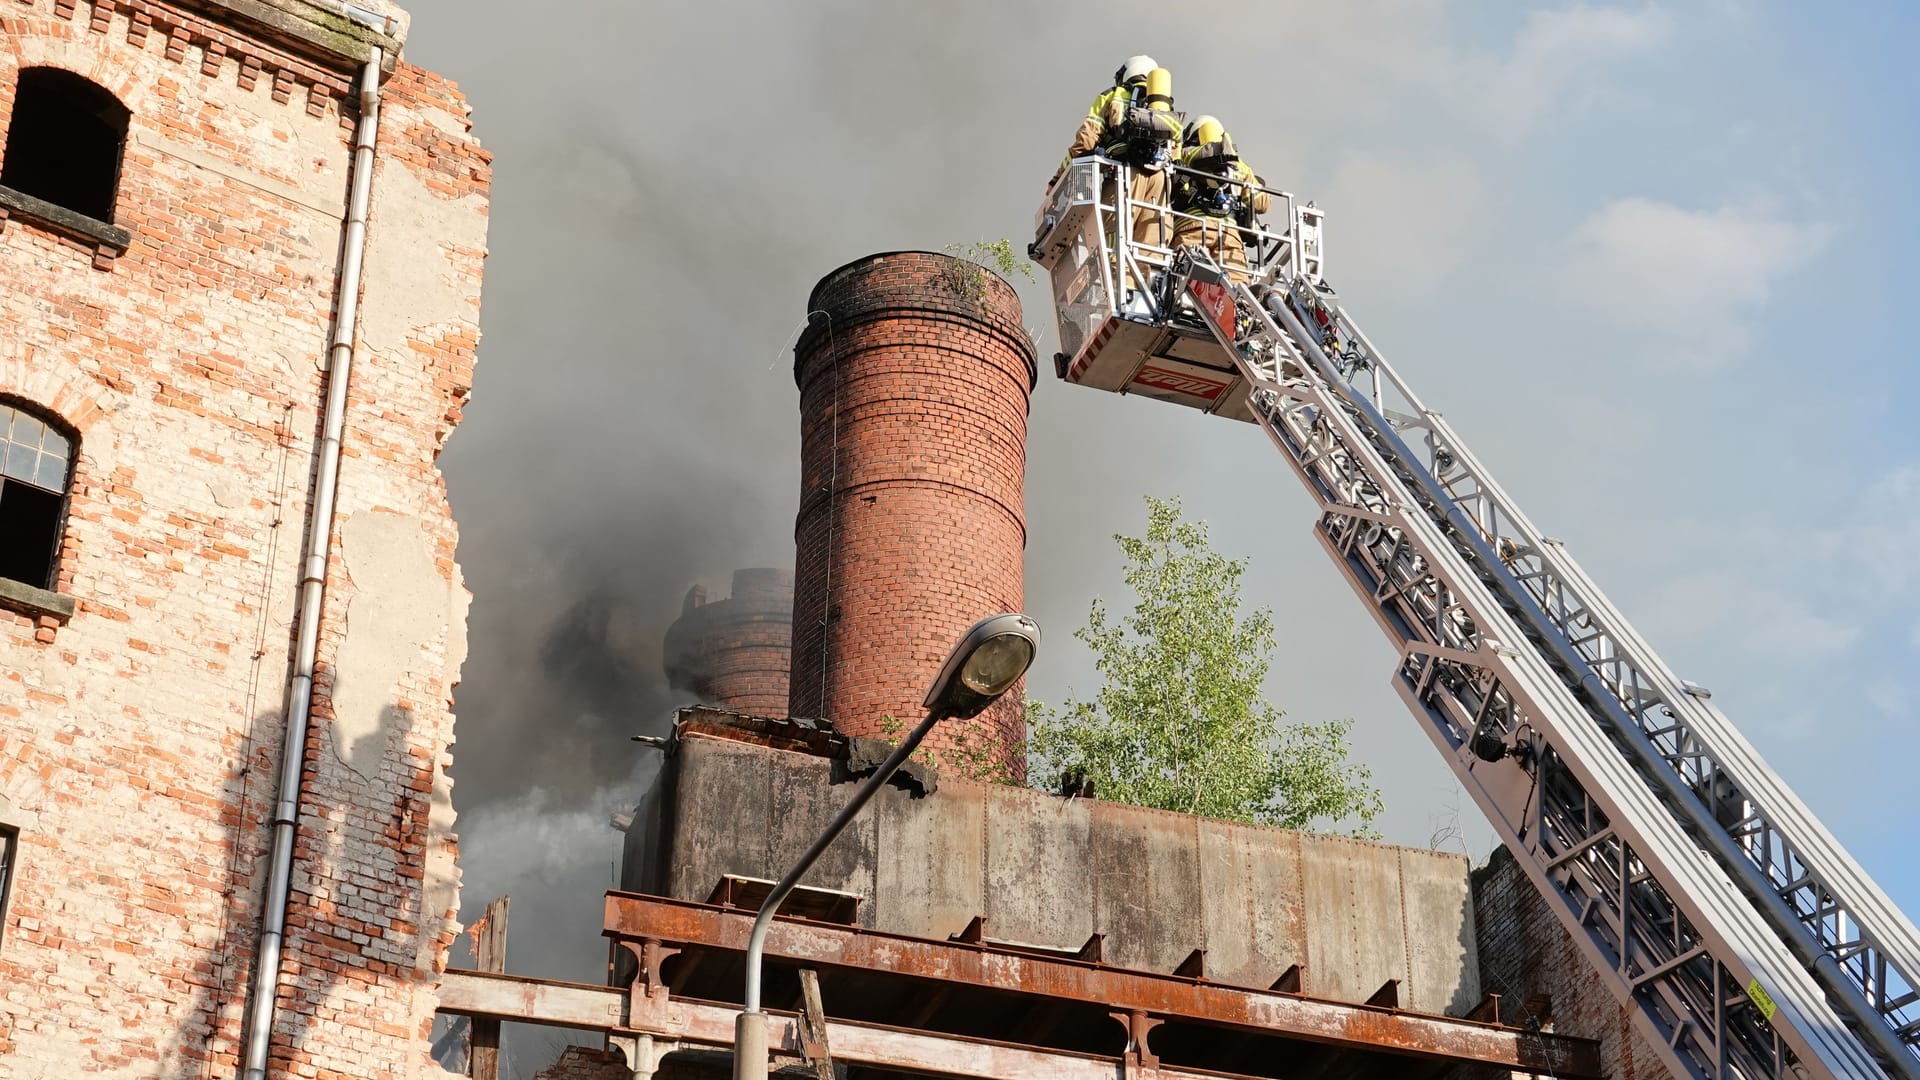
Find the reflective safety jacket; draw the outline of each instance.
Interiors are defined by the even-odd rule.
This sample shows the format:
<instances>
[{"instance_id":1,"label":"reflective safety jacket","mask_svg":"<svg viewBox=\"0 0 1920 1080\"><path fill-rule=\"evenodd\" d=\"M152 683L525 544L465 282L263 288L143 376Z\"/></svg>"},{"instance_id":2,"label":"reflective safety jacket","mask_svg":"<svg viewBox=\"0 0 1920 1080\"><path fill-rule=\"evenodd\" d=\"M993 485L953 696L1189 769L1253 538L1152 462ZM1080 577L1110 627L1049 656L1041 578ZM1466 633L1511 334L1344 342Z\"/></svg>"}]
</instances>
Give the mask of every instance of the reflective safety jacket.
<instances>
[{"instance_id":1,"label":"reflective safety jacket","mask_svg":"<svg viewBox=\"0 0 1920 1080\"><path fill-rule=\"evenodd\" d=\"M1121 161L1140 164L1158 148L1177 151L1179 124L1175 114L1167 110L1134 105L1131 88L1114 86L1096 96L1073 140L1062 166L1075 157L1096 152Z\"/></svg>"},{"instance_id":2,"label":"reflective safety jacket","mask_svg":"<svg viewBox=\"0 0 1920 1080\"><path fill-rule=\"evenodd\" d=\"M1259 178L1245 162L1237 159L1220 163L1221 156L1232 154L1230 139L1185 148L1179 155L1178 163L1185 168L1217 174L1221 179L1184 173L1176 175L1172 205L1176 211L1211 217L1233 217L1239 208L1249 209L1254 214L1265 214L1272 203L1268 193L1258 188Z\"/></svg>"}]
</instances>

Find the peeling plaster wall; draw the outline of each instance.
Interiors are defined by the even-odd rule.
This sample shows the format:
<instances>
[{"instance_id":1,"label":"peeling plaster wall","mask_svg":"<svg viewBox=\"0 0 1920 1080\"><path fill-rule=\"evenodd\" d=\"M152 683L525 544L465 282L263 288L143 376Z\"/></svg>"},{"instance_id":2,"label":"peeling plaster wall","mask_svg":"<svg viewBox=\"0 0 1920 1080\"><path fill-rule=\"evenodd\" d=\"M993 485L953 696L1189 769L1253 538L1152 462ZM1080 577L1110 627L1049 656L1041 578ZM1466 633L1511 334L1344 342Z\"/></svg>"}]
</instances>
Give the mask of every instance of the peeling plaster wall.
<instances>
[{"instance_id":1,"label":"peeling plaster wall","mask_svg":"<svg viewBox=\"0 0 1920 1080\"><path fill-rule=\"evenodd\" d=\"M389 753L396 710L388 705L400 694L402 677L422 674L427 647L444 647L448 629L450 583L435 572L429 539L419 520L387 511L368 511L353 515L340 525L342 558L351 592L345 616L345 632L336 654L337 674L333 687L333 750L340 760L368 780L375 779Z\"/></svg>"},{"instance_id":2,"label":"peeling plaster wall","mask_svg":"<svg viewBox=\"0 0 1920 1080\"><path fill-rule=\"evenodd\" d=\"M124 5L12 0L0 63L0 130L9 122L18 67L54 63L111 89L133 113L113 221L132 236L124 254L96 263L95 251L18 214L0 224L0 394L32 403L77 432L79 446L55 591L74 603L72 617L0 609L0 821L20 830L20 854L0 946L0 1077L233 1075L258 920L292 633L350 159L351 119L340 99L354 72L322 70L225 26L227 52L208 49L220 5L144 4L145 25ZM454 558L457 535L434 461L472 387L486 223L487 158L468 132L468 109L451 83L401 62L384 87L361 335L352 381L294 873L273 1067L274 1075L431 1076L425 1041L458 901L450 782L451 698L465 650L466 591Z\"/></svg>"},{"instance_id":3,"label":"peeling plaster wall","mask_svg":"<svg viewBox=\"0 0 1920 1080\"><path fill-rule=\"evenodd\" d=\"M414 337L430 335L473 320L476 304L465 279L473 255L485 253L486 199L482 192L449 199L429 188L428 179L412 169L393 169L382 172L378 198L371 216L363 277L369 301L361 313L360 332L363 344L382 355L405 356Z\"/></svg>"}]
</instances>

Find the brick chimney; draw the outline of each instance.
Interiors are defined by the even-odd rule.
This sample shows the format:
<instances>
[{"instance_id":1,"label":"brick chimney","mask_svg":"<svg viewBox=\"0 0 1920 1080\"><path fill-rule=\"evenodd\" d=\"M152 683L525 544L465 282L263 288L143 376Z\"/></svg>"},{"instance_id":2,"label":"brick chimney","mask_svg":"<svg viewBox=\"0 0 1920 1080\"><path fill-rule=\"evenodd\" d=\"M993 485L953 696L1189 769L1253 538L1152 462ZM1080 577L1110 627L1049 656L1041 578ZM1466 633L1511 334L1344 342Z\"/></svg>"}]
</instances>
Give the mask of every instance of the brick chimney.
<instances>
[{"instance_id":1,"label":"brick chimney","mask_svg":"<svg viewBox=\"0 0 1920 1080\"><path fill-rule=\"evenodd\" d=\"M662 661L672 689L697 696L702 702L754 716L773 717L785 715L789 691L788 682L793 600L793 574L785 569L739 569L733 574L730 598L708 602L705 587L697 584L688 591L681 616L666 632Z\"/></svg>"},{"instance_id":2,"label":"brick chimney","mask_svg":"<svg viewBox=\"0 0 1920 1080\"><path fill-rule=\"evenodd\" d=\"M1010 285L973 262L927 252L895 252L861 258L826 275L809 296L809 324L794 348L801 409L802 483L798 518L789 715L828 719L850 735L885 735L884 715L910 726L920 720L922 697L948 650L970 623L992 613L1022 610L1025 531L1022 494L1028 409L1037 374L1035 346L1023 327L1021 305ZM1002 769L1025 776L1025 733L1022 688L1017 688L974 720L943 723L925 744L960 767L981 774Z\"/></svg>"}]
</instances>

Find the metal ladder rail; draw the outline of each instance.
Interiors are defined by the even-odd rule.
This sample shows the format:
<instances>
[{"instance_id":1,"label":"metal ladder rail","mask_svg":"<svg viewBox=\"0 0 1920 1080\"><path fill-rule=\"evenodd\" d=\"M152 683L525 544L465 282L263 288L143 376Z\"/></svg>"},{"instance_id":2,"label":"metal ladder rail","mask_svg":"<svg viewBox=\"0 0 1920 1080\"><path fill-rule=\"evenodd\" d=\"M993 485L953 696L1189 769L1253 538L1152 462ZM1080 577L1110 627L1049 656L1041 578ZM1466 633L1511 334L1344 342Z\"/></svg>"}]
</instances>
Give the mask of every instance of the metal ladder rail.
<instances>
[{"instance_id":1,"label":"metal ladder rail","mask_svg":"<svg viewBox=\"0 0 1920 1080\"><path fill-rule=\"evenodd\" d=\"M1310 390L1282 387L1271 378L1276 351L1259 370L1214 327L1247 378L1268 394L1257 411L1267 432L1324 507L1318 534L1403 652L1396 685L1532 877L1600 971L1612 973L1621 994L1683 1076L1785 1076L1789 1062L1739 987L1753 983L1781 995L1773 1013L1797 1055L1821 1076L1876 1076L1871 1058L1845 1032L1819 992L1765 924L1727 886L1725 875L1686 838L1551 668L1530 648L1498 644L1522 641L1518 626L1375 448L1385 420L1361 426L1362 413L1317 382ZM1539 746L1527 788L1498 774L1519 770L1507 758L1483 763L1464 751L1498 702L1506 733ZM1273 350L1284 349L1285 336L1242 287L1241 307L1258 315ZM1460 631L1455 611L1477 630ZM1376 557L1383 544L1393 556L1384 563ZM1554 745L1578 751L1560 757ZM1323 355L1313 365L1332 371Z\"/></svg>"},{"instance_id":2,"label":"metal ladder rail","mask_svg":"<svg viewBox=\"0 0 1920 1080\"><path fill-rule=\"evenodd\" d=\"M1786 851L1793 866L1803 866L1762 817L1749 813L1745 830L1724 831L1689 791L1674 782L1683 765L1706 759L1705 779L1723 782L1726 775L1696 731L1680 721L1664 725L1652 718L1656 709L1671 717L1675 708L1698 707L1685 691L1661 693L1650 686L1641 669L1622 662L1622 658L1603 654L1593 661L1593 674L1643 728L1613 727L1623 748L1648 764L1647 778L1667 794L1677 813L1692 821L1696 836L1716 850L1728 872L1736 875L1749 896L1781 930L1782 937L1820 977L1854 1030L1872 1043L1884 1066L1900 1075L1909 1076L1914 1063L1906 1044L1916 1029L1898 1011L1912 1006L1917 996L1903 990L1905 981L1896 968L1889 980L1887 958L1860 934L1834 933L1821 923L1844 926L1853 907L1837 903L1823 881L1796 868L1797 884L1784 892L1801 892L1812 914L1802 918L1738 857L1755 852L1757 844L1738 842L1740 832L1757 834L1777 852ZM1906 927L1905 918L1841 851L1839 856L1865 886L1849 895L1878 897L1877 907L1895 927ZM1610 643L1604 632L1582 634L1564 621L1553 624L1569 628L1566 643L1552 641L1550 634L1536 639L1545 646L1569 644L1595 654L1593 642ZM1577 605L1560 609L1591 630L1596 611ZM1449 429L1440 426L1453 457L1471 460ZM1539 601L1541 572L1518 574ZM1771 779L1776 791L1785 788L1753 754L1757 774ZM1654 735L1667 738L1667 747L1650 746ZM1542 539L1543 551L1559 551L1558 544ZM1518 549L1502 546L1510 565ZM1396 428L1423 426L1412 420L1396 424ZM1606 680L1605 666L1613 666L1615 679ZM1658 767L1660 761L1676 766L1671 773ZM1832 841L1815 819L1813 828ZM1592 696L1604 711L1605 697ZM1825 952L1822 942L1838 942Z\"/></svg>"},{"instance_id":3,"label":"metal ladder rail","mask_svg":"<svg viewBox=\"0 0 1920 1080\"><path fill-rule=\"evenodd\" d=\"M1826 952L1812 959L1824 981L1849 980L1863 995L1894 1041L1882 1053L1920 1053L1920 994L1912 975L1920 970L1920 936L1903 913L1710 700L1688 694L1686 710L1702 718L1695 728L1717 755L1723 774L1736 779L1710 792L1730 794L1740 802L1738 818L1720 824L1742 853L1748 857ZM1567 579L1583 591L1598 611L1618 615L1576 562L1556 544ZM1622 619L1616 622L1622 639L1636 646L1658 666L1659 660ZM1902 1075L1913 1076L1920 1065L1910 1057L1897 1058ZM1663 665L1656 668L1676 685L1680 681Z\"/></svg>"},{"instance_id":4,"label":"metal ladder rail","mask_svg":"<svg viewBox=\"0 0 1920 1080\"><path fill-rule=\"evenodd\" d=\"M1538 534L1440 416L1425 412L1404 426L1428 426L1486 492L1477 497L1482 506L1463 500L1462 507L1484 524L1490 536L1501 538L1500 517L1508 518L1524 540L1536 546L1546 572L1532 575L1530 587L1539 598L1555 579L1566 584L1564 591L1576 598L1571 614L1590 626L1597 621L1606 629L1582 647L1597 665L1614 661L1595 647L1620 642L1620 652L1635 669L1653 674L1664 685L1662 706L1669 700L1696 720L1669 725L1661 734L1670 760L1698 794L1711 784L1724 796L1780 808L1779 820L1803 840L1813 866L1832 866L1831 876L1846 886L1835 890L1859 901L1868 949L1876 936L1886 939L1892 980L1920 968L1920 934L1805 805L1764 762L1735 726L1702 695L1691 693L1636 632L1561 544ZM1804 901L1793 905L1800 913L1827 906L1818 873L1808 879L1791 840L1776 848L1761 839L1774 831L1763 813L1746 814L1727 828L1779 889L1800 881ZM1889 997L1885 1014L1892 1024L1899 1008L1920 1002L1909 980L1904 987L1873 982L1862 987L1906 992ZM1712 767L1721 763L1694 750L1689 735L1696 729L1727 767L1715 773ZM1821 935L1829 945L1853 945L1851 938ZM1844 923L1845 912L1828 912L1827 922ZM1723 786L1731 777L1739 786ZM1810 928L1819 920L1807 917Z\"/></svg>"},{"instance_id":5,"label":"metal ladder rail","mask_svg":"<svg viewBox=\"0 0 1920 1080\"><path fill-rule=\"evenodd\" d=\"M1343 329L1366 352L1347 358L1369 371L1373 401L1384 409L1386 388L1399 397L1405 410L1394 416L1396 429L1427 432L1425 466L1456 509L1470 516L1589 676L1601 683L1626 717L1622 742L1647 762L1650 774L1780 928L1789 945L1812 968L1889 1067L1908 1080L1920 1078L1920 933L1724 716L1671 672L1559 543L1540 534L1440 415L1425 407L1343 310L1331 308ZM1722 821L1702 791L1722 807L1737 803L1732 821Z\"/></svg>"}]
</instances>

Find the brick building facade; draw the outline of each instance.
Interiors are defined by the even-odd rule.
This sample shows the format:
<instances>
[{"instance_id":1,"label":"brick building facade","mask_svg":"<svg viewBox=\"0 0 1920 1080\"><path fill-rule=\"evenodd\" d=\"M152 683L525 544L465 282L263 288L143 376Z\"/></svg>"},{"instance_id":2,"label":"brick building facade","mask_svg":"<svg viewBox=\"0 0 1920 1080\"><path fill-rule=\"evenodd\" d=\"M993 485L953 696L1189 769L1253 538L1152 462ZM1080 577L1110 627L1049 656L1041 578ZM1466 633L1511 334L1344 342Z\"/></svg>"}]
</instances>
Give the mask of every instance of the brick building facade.
<instances>
[{"instance_id":1,"label":"brick building facade","mask_svg":"<svg viewBox=\"0 0 1920 1080\"><path fill-rule=\"evenodd\" d=\"M360 23L326 0L5 0L0 85L0 408L32 476L6 466L0 505L0 811L7 880L0 932L0 1077L236 1075L261 918L306 541L360 107L354 86L370 57L383 57L364 264L301 786L269 1073L313 1077L410 1077L430 1069L424 1048L458 899L448 762L467 598L454 557L456 534L435 460L470 391L477 339L489 169L453 84L398 60L407 18L378 0Z\"/></svg>"},{"instance_id":2,"label":"brick building facade","mask_svg":"<svg viewBox=\"0 0 1920 1080\"><path fill-rule=\"evenodd\" d=\"M1037 376L1035 345L1023 327L1020 301L1008 283L973 262L928 252L894 252L859 259L823 277L808 300L809 323L795 347L801 418L801 491L795 529L796 559L789 716L828 719L849 735L886 735L885 716L909 728L921 718L921 698L953 644L972 622L988 615L1022 610L1025 537L1023 490L1029 402ZM975 775L1026 773L1022 688L1017 687L975 719L942 724L924 744L943 761Z\"/></svg>"}]
</instances>

